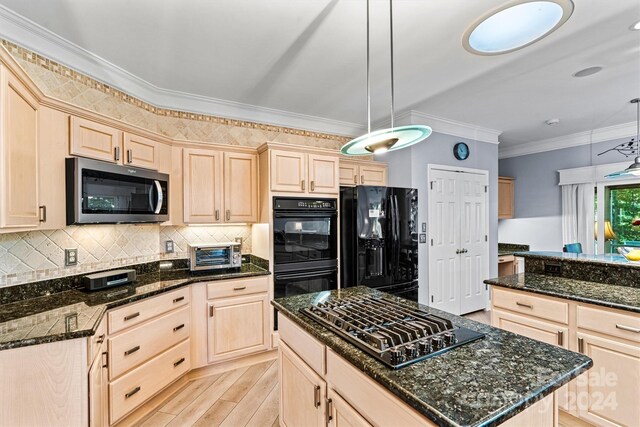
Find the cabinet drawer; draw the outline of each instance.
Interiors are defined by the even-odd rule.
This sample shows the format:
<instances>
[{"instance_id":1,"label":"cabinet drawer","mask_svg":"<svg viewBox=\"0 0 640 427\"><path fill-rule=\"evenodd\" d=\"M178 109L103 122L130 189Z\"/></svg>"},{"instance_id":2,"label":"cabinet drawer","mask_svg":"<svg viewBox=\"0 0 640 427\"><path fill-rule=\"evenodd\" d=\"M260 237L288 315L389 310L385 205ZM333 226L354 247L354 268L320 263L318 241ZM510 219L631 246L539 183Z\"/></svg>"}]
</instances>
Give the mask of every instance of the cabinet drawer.
<instances>
[{"instance_id":1,"label":"cabinet drawer","mask_svg":"<svg viewBox=\"0 0 640 427\"><path fill-rule=\"evenodd\" d=\"M212 299L229 297L256 293L268 291L268 281L267 277L257 277L238 280L220 281L211 282L207 284L207 298Z\"/></svg>"},{"instance_id":2,"label":"cabinet drawer","mask_svg":"<svg viewBox=\"0 0 640 427\"><path fill-rule=\"evenodd\" d=\"M530 293L504 290L493 287L493 305L497 307L556 322L564 324L568 324L568 303L535 296Z\"/></svg>"},{"instance_id":3,"label":"cabinet drawer","mask_svg":"<svg viewBox=\"0 0 640 427\"><path fill-rule=\"evenodd\" d=\"M186 340L163 353L143 365L120 378L109 385L109 401L110 421L112 425L168 385L190 370L190 341Z\"/></svg>"},{"instance_id":4,"label":"cabinet drawer","mask_svg":"<svg viewBox=\"0 0 640 427\"><path fill-rule=\"evenodd\" d=\"M325 346L304 331L285 316L278 315L278 331L280 340L284 342L315 371L320 375L324 375L326 366L325 351Z\"/></svg>"},{"instance_id":5,"label":"cabinet drawer","mask_svg":"<svg viewBox=\"0 0 640 427\"><path fill-rule=\"evenodd\" d=\"M129 330L109 340L109 375L110 379L116 378L128 370L145 362L168 348L189 337L190 331L190 310L188 306L177 310L145 324Z\"/></svg>"},{"instance_id":6,"label":"cabinet drawer","mask_svg":"<svg viewBox=\"0 0 640 427\"><path fill-rule=\"evenodd\" d=\"M634 315L600 309L594 307L582 306L578 305L577 310L577 327L602 333L608 335L622 338L637 342L640 342L640 315Z\"/></svg>"},{"instance_id":7,"label":"cabinet drawer","mask_svg":"<svg viewBox=\"0 0 640 427\"><path fill-rule=\"evenodd\" d=\"M87 354L88 358L88 362L87 366L90 366L94 359L101 350L106 337L106 325L107 323L106 318L103 318L98 326L94 335L87 338L87 343L88 349Z\"/></svg>"},{"instance_id":8,"label":"cabinet drawer","mask_svg":"<svg viewBox=\"0 0 640 427\"><path fill-rule=\"evenodd\" d=\"M515 261L515 256L513 255L505 255L499 257L498 260L499 263L511 262Z\"/></svg>"},{"instance_id":9,"label":"cabinet drawer","mask_svg":"<svg viewBox=\"0 0 640 427\"><path fill-rule=\"evenodd\" d=\"M108 313L109 328L109 334L113 334L120 331L143 322L175 308L188 304L190 300L190 288L187 286L177 290L138 302L113 310Z\"/></svg>"}]
</instances>

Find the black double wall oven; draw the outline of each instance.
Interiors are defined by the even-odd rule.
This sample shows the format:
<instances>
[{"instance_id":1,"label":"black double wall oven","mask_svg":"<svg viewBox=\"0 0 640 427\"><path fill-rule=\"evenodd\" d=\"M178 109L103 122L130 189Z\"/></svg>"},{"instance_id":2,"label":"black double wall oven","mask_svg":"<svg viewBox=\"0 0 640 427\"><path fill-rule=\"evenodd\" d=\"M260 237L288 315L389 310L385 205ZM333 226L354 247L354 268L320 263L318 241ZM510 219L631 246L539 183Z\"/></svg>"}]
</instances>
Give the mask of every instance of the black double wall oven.
<instances>
[{"instance_id":1,"label":"black double wall oven","mask_svg":"<svg viewBox=\"0 0 640 427\"><path fill-rule=\"evenodd\" d=\"M273 203L274 263L274 296L277 298L314 292L337 289L338 275L337 259L338 255L338 220L337 199L297 198L274 197ZM274 323L277 330L277 315Z\"/></svg>"}]
</instances>

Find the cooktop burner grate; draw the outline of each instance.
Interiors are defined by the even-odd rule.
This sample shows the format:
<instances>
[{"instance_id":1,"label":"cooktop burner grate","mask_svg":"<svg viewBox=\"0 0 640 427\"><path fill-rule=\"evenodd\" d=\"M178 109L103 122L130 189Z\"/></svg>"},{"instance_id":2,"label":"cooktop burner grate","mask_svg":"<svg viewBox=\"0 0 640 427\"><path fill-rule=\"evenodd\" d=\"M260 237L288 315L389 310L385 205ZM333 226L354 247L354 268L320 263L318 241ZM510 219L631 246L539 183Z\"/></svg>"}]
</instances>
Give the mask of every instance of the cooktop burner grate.
<instances>
[{"instance_id":1,"label":"cooktop burner grate","mask_svg":"<svg viewBox=\"0 0 640 427\"><path fill-rule=\"evenodd\" d=\"M300 311L382 362L395 369L429 358L470 342L484 337L484 334L453 325L450 320L431 314L418 308L412 308L383 297L361 296L354 296L334 300L316 303Z\"/></svg>"}]
</instances>

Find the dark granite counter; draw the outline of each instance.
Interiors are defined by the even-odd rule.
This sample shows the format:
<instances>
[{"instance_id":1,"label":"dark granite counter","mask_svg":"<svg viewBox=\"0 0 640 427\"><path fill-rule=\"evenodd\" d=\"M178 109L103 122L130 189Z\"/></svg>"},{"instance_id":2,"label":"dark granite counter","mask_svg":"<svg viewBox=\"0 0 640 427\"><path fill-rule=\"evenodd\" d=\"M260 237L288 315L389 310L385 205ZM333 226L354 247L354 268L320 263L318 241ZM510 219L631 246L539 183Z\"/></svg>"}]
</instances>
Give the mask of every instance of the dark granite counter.
<instances>
[{"instance_id":1,"label":"dark granite counter","mask_svg":"<svg viewBox=\"0 0 640 427\"><path fill-rule=\"evenodd\" d=\"M192 273L186 268L167 270L160 270L139 275L134 283L101 291L89 292L79 289L73 289L32 298L27 298L0 305L0 350L64 340L92 336L104 314L107 310L166 292L194 283L266 275L271 274L268 270L252 263L243 263L241 269L221 270L215 273Z\"/></svg>"},{"instance_id":2,"label":"dark granite counter","mask_svg":"<svg viewBox=\"0 0 640 427\"><path fill-rule=\"evenodd\" d=\"M397 370L392 370L304 315L299 311L319 298L334 298L361 293L385 295L365 287L357 287L344 290L295 296L276 300L272 303L278 310L320 341L325 344L360 370L428 418L442 426L491 426L499 424L512 417L592 366L592 360L586 356L566 350L424 306L420 307L436 315L450 319L454 324L484 333L484 338L431 358ZM397 299L407 304L415 306L413 302Z\"/></svg>"},{"instance_id":3,"label":"dark granite counter","mask_svg":"<svg viewBox=\"0 0 640 427\"><path fill-rule=\"evenodd\" d=\"M516 251L515 255L527 258L561 261L570 261L591 264L614 264L618 266L623 266L631 268L640 269L640 262L630 261L620 254L606 254L600 255L586 254L582 253L580 254L560 252L544 251L532 251L528 252Z\"/></svg>"},{"instance_id":4,"label":"dark granite counter","mask_svg":"<svg viewBox=\"0 0 640 427\"><path fill-rule=\"evenodd\" d=\"M495 286L530 292L613 308L640 313L640 288L613 285L565 278L532 273L523 273L514 275L485 280L484 283Z\"/></svg>"},{"instance_id":5,"label":"dark granite counter","mask_svg":"<svg viewBox=\"0 0 640 427\"><path fill-rule=\"evenodd\" d=\"M524 252L529 251L529 245L520 244L504 243L498 243L498 256L506 256L515 254L517 252Z\"/></svg>"}]
</instances>

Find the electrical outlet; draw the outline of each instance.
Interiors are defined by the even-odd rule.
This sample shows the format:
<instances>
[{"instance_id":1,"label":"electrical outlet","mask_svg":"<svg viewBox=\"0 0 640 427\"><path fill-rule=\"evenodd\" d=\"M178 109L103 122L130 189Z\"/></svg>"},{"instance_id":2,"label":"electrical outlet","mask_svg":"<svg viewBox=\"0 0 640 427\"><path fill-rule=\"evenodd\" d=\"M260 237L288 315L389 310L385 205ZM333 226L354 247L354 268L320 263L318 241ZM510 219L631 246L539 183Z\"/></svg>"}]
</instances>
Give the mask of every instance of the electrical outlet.
<instances>
[{"instance_id":1,"label":"electrical outlet","mask_svg":"<svg viewBox=\"0 0 640 427\"><path fill-rule=\"evenodd\" d=\"M165 252L168 253L173 253L174 251L174 242L171 240L166 240L165 243Z\"/></svg>"},{"instance_id":2,"label":"electrical outlet","mask_svg":"<svg viewBox=\"0 0 640 427\"><path fill-rule=\"evenodd\" d=\"M65 266L70 266L77 265L78 261L78 249L76 248L73 248L69 249L65 249Z\"/></svg>"},{"instance_id":3,"label":"electrical outlet","mask_svg":"<svg viewBox=\"0 0 640 427\"><path fill-rule=\"evenodd\" d=\"M235 239L234 239L236 243L239 243L242 247L243 242L243 238L241 237L235 237Z\"/></svg>"},{"instance_id":4,"label":"electrical outlet","mask_svg":"<svg viewBox=\"0 0 640 427\"><path fill-rule=\"evenodd\" d=\"M419 233L419 243L423 244L426 243L427 240L426 235L425 233L421 233L420 235Z\"/></svg>"},{"instance_id":5,"label":"electrical outlet","mask_svg":"<svg viewBox=\"0 0 640 427\"><path fill-rule=\"evenodd\" d=\"M422 232L425 233L427 232L427 225L424 221L422 224Z\"/></svg>"}]
</instances>

